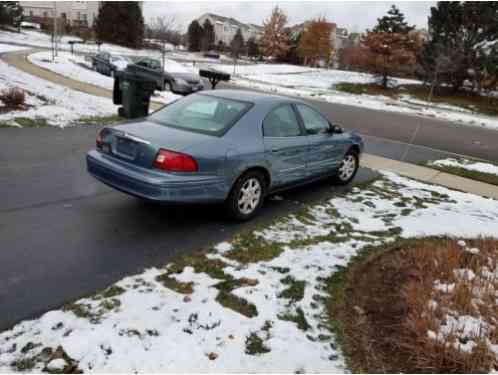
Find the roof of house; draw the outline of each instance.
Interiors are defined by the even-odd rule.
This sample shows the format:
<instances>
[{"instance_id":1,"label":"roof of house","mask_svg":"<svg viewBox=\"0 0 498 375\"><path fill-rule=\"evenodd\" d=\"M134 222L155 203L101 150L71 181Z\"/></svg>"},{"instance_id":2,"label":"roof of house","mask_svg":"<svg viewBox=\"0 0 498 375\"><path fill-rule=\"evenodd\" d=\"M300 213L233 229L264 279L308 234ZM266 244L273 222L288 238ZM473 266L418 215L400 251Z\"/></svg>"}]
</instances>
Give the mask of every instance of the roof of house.
<instances>
[{"instance_id":1,"label":"roof of house","mask_svg":"<svg viewBox=\"0 0 498 375\"><path fill-rule=\"evenodd\" d=\"M250 23L246 23L248 24L239 21L231 17L227 17L211 13L206 13L199 17L200 18L205 17L209 17L215 20L215 22L229 23L236 26L240 28L248 29L251 28L259 30L263 29L262 28L262 26L257 25Z\"/></svg>"}]
</instances>

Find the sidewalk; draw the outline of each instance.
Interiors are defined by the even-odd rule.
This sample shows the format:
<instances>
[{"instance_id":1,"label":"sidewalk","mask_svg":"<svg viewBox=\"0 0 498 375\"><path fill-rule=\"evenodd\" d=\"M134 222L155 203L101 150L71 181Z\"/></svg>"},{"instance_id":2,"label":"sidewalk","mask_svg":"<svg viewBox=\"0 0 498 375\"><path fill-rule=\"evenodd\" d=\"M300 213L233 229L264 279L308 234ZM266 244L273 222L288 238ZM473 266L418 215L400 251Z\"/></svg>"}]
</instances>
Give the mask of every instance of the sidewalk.
<instances>
[{"instance_id":1,"label":"sidewalk","mask_svg":"<svg viewBox=\"0 0 498 375\"><path fill-rule=\"evenodd\" d=\"M372 169L390 171L404 176L409 177L426 182L441 185L453 189L495 199L498 199L498 187L493 185L454 175L429 168L373 155L369 154L364 154L361 161L361 165Z\"/></svg>"}]
</instances>

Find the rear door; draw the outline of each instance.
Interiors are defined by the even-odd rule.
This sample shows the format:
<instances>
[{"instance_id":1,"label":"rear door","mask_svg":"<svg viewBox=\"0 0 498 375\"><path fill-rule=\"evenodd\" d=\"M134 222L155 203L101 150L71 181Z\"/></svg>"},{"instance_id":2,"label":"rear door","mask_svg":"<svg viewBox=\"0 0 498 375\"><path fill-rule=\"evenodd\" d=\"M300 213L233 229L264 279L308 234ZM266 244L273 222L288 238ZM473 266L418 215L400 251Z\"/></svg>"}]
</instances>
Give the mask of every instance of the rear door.
<instances>
[{"instance_id":1,"label":"rear door","mask_svg":"<svg viewBox=\"0 0 498 375\"><path fill-rule=\"evenodd\" d=\"M306 178L306 162L308 143L302 127L299 122L296 112L292 105L288 104L282 104L270 111L263 122L263 133L266 159L270 162L273 182L275 186L279 186L292 183L300 180Z\"/></svg>"},{"instance_id":2,"label":"rear door","mask_svg":"<svg viewBox=\"0 0 498 375\"><path fill-rule=\"evenodd\" d=\"M306 160L307 171L309 176L323 175L333 173L340 163L344 150L344 145L336 139L330 131L330 125L327 119L316 110L304 104L296 104L296 108L305 130L309 148Z\"/></svg>"}]
</instances>

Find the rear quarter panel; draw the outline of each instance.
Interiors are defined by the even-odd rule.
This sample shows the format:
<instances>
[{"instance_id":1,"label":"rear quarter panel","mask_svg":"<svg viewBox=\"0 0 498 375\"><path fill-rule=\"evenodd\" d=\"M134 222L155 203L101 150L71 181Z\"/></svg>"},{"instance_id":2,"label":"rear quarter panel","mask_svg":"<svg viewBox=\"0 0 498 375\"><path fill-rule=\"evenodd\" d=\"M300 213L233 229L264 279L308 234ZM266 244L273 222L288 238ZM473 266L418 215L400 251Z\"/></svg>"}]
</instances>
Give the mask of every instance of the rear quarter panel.
<instances>
[{"instance_id":1,"label":"rear quarter panel","mask_svg":"<svg viewBox=\"0 0 498 375\"><path fill-rule=\"evenodd\" d=\"M262 104L256 104L225 134L226 148L225 177L227 182L230 186L246 171L251 168L260 167L270 172L270 166L265 158L261 124L267 110L267 106Z\"/></svg>"}]
</instances>

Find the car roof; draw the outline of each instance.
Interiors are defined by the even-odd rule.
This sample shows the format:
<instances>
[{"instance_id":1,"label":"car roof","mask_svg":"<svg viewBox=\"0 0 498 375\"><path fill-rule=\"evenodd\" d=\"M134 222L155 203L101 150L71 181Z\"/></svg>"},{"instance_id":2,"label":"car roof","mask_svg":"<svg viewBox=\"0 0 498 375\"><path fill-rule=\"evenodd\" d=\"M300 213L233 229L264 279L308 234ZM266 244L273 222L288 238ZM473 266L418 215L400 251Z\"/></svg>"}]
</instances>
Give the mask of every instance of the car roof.
<instances>
[{"instance_id":1,"label":"car roof","mask_svg":"<svg viewBox=\"0 0 498 375\"><path fill-rule=\"evenodd\" d=\"M304 103L298 100L288 97L260 92L244 90L232 89L222 89L220 90L214 90L204 91L202 94L220 97L227 99L231 99L249 102L256 104L267 104L290 103Z\"/></svg>"}]
</instances>

